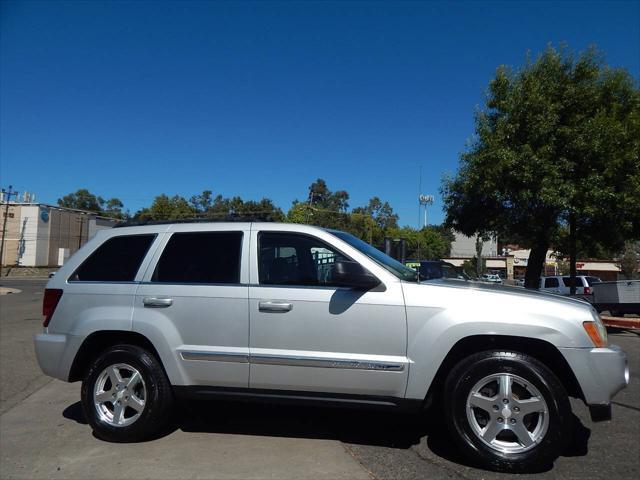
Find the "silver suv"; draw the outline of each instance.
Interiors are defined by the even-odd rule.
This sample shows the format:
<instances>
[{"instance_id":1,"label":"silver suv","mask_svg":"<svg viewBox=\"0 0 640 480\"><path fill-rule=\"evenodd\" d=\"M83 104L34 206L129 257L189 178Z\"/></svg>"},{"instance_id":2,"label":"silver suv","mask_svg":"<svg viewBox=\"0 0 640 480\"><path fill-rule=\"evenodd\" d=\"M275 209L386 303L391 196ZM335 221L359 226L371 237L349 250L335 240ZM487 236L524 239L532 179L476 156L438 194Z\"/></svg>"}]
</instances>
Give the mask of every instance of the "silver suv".
<instances>
[{"instance_id":1,"label":"silver suv","mask_svg":"<svg viewBox=\"0 0 640 480\"><path fill-rule=\"evenodd\" d=\"M579 397L590 406L593 419L610 419L610 399L629 382L625 353L607 343L607 333L594 309L584 302L512 288L442 279L420 283L417 273L348 233L294 224L252 223L203 223L128 227L102 231L66 263L47 285L44 300L44 332L34 338L39 365L46 374L68 382L82 381L81 397L85 415L97 435L109 441L136 441L154 435L167 424L175 398L245 399L419 410L431 405L442 410L452 437L468 456L492 469L519 470L554 461L570 437L572 416L568 396Z\"/></svg>"}]
</instances>

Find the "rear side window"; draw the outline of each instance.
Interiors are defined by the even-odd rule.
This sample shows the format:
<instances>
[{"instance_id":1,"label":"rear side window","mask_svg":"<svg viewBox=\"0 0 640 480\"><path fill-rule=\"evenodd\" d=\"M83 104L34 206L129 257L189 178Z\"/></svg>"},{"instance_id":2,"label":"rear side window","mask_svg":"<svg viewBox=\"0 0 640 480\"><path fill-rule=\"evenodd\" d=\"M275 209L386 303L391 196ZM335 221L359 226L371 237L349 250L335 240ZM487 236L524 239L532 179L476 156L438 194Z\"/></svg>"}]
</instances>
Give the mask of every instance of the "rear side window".
<instances>
[{"instance_id":1,"label":"rear side window","mask_svg":"<svg viewBox=\"0 0 640 480\"><path fill-rule=\"evenodd\" d=\"M590 277L585 277L587 281L588 286L591 286L597 283L602 283L601 279L597 277L593 277L589 276Z\"/></svg>"},{"instance_id":2,"label":"rear side window","mask_svg":"<svg viewBox=\"0 0 640 480\"><path fill-rule=\"evenodd\" d=\"M113 237L107 240L90 255L75 272L69 280L74 281L105 281L120 282L133 281L144 258L156 235L151 233L144 235L134 235Z\"/></svg>"},{"instance_id":3,"label":"rear side window","mask_svg":"<svg viewBox=\"0 0 640 480\"><path fill-rule=\"evenodd\" d=\"M559 286L559 282L557 278L547 278L545 279L544 288L554 288Z\"/></svg>"},{"instance_id":4,"label":"rear side window","mask_svg":"<svg viewBox=\"0 0 640 480\"><path fill-rule=\"evenodd\" d=\"M242 232L189 232L187 233L176 233L172 235L161 256L152 277L152 282L167 283L231 284L240 283L240 263L242 239Z\"/></svg>"}]
</instances>

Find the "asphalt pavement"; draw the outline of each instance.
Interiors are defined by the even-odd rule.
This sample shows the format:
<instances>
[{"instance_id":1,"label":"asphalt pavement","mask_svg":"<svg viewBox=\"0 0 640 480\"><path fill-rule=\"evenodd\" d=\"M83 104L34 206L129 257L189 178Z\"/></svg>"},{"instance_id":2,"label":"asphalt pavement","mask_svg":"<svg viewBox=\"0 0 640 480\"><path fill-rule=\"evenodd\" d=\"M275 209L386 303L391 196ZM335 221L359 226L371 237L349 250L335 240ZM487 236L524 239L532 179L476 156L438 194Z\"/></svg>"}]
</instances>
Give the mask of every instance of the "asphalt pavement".
<instances>
[{"instance_id":1,"label":"asphalt pavement","mask_svg":"<svg viewBox=\"0 0 640 480\"><path fill-rule=\"evenodd\" d=\"M44 377L36 365L31 336L41 329L42 289L47 280L11 279L2 278L0 287L20 289L19 293L0 295L0 478L110 478L124 475L137 478L305 478L442 479L446 478L491 479L510 476L474 468L462 459L447 437L437 412L421 416L359 411L217 402L189 402L177 406L174 427L159 439L135 444L114 444L101 441L93 436L82 414L79 402L79 384L69 384ZM585 406L577 401L573 402L576 425L573 444L551 467L525 476L532 479L555 478L639 478L640 468L640 338L636 333L617 332L610 335L611 343L619 344L628 353L631 372L631 385L614 399L612 422L591 423Z\"/></svg>"}]
</instances>

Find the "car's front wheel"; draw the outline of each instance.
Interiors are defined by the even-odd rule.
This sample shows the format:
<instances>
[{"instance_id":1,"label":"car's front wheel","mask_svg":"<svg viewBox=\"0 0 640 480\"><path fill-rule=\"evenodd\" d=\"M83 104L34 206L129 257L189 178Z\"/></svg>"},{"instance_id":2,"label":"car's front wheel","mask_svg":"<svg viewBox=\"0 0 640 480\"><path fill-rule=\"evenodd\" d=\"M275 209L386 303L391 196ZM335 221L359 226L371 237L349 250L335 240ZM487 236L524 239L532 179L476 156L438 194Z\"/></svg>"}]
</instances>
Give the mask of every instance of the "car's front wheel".
<instances>
[{"instance_id":1,"label":"car's front wheel","mask_svg":"<svg viewBox=\"0 0 640 480\"><path fill-rule=\"evenodd\" d=\"M466 455L487 468L508 471L523 471L541 468L549 464L559 456L570 437L572 429L572 415L567 393L558 379L543 363L532 357L518 352L488 351L472 355L463 360L450 372L445 383L444 402L448 427L454 439Z\"/></svg>"},{"instance_id":2,"label":"car's front wheel","mask_svg":"<svg viewBox=\"0 0 640 480\"><path fill-rule=\"evenodd\" d=\"M159 362L153 354L137 346L131 345L117 345L108 349L95 359L88 370L82 383L81 398L85 416L98 437L108 441L121 442L139 441L151 437L165 427L170 418L173 396L170 384Z\"/></svg>"}]
</instances>

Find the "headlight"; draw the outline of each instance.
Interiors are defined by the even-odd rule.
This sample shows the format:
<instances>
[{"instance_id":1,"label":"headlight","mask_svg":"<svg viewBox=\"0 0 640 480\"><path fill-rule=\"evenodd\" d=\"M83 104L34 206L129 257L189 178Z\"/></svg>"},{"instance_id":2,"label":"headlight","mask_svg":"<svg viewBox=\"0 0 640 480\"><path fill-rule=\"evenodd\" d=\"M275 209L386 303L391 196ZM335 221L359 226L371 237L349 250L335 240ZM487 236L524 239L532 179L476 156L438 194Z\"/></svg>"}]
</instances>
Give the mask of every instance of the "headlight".
<instances>
[{"instance_id":1,"label":"headlight","mask_svg":"<svg viewBox=\"0 0 640 480\"><path fill-rule=\"evenodd\" d=\"M598 314L595 310L592 310L593 321L587 321L583 322L583 326L585 330L589 336L596 347L600 348L608 346L608 341L606 328L603 323Z\"/></svg>"}]
</instances>

